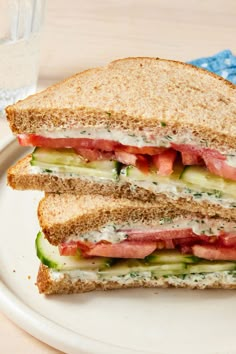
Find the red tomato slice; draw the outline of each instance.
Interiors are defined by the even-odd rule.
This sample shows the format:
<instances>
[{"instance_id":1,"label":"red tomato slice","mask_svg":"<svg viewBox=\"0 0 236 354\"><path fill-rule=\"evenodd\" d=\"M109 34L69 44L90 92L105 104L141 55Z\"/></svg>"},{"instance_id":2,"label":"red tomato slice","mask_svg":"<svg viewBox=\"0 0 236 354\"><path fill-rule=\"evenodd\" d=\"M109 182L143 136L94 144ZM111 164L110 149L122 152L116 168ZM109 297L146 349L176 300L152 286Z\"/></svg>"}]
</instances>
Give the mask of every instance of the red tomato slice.
<instances>
[{"instance_id":1,"label":"red tomato slice","mask_svg":"<svg viewBox=\"0 0 236 354\"><path fill-rule=\"evenodd\" d=\"M195 156L195 159L197 156L203 158L203 154L211 158L223 159L224 160L226 159L224 155L223 155L219 152L217 150L205 148L198 148L189 144L178 144L172 143L171 145L174 150L175 148L175 150L185 154L191 155L191 154Z\"/></svg>"},{"instance_id":2,"label":"red tomato slice","mask_svg":"<svg viewBox=\"0 0 236 354\"><path fill-rule=\"evenodd\" d=\"M168 239L164 241L165 245L165 249L175 249L175 245L173 241L174 240Z\"/></svg>"},{"instance_id":3,"label":"red tomato slice","mask_svg":"<svg viewBox=\"0 0 236 354\"><path fill-rule=\"evenodd\" d=\"M58 246L59 247L59 251L61 256L75 256L77 252L78 247L76 242L72 242L68 243L63 243Z\"/></svg>"},{"instance_id":4,"label":"red tomato slice","mask_svg":"<svg viewBox=\"0 0 236 354\"><path fill-rule=\"evenodd\" d=\"M141 170L144 174L148 174L149 172L149 163L148 159L144 156L140 155L137 155L136 167Z\"/></svg>"},{"instance_id":5,"label":"red tomato slice","mask_svg":"<svg viewBox=\"0 0 236 354\"><path fill-rule=\"evenodd\" d=\"M220 159L211 157L211 156L204 153L203 156L203 158L209 171L214 174L222 177L228 179L236 181L236 168L229 165L221 158Z\"/></svg>"},{"instance_id":6,"label":"red tomato slice","mask_svg":"<svg viewBox=\"0 0 236 354\"><path fill-rule=\"evenodd\" d=\"M136 155L132 154L122 151L115 151L115 156L118 161L126 165L130 165L135 166L139 169L144 173L148 173L149 171L149 166L148 159L144 156L140 155Z\"/></svg>"},{"instance_id":7,"label":"red tomato slice","mask_svg":"<svg viewBox=\"0 0 236 354\"><path fill-rule=\"evenodd\" d=\"M146 155L144 154L151 155L155 155L163 152L167 149L163 147L158 147L148 146L140 147L121 145L115 149L117 150L115 151L122 151L133 154L137 154Z\"/></svg>"},{"instance_id":8,"label":"red tomato slice","mask_svg":"<svg viewBox=\"0 0 236 354\"><path fill-rule=\"evenodd\" d=\"M158 174L162 176L166 176L170 175L173 171L173 166L176 156L176 151L172 150L173 149L169 149L164 152L158 155L154 155L152 158L154 164L158 170Z\"/></svg>"},{"instance_id":9,"label":"red tomato slice","mask_svg":"<svg viewBox=\"0 0 236 354\"><path fill-rule=\"evenodd\" d=\"M236 260L236 248L232 248L220 247L212 245L195 245L192 247L193 253L195 256L209 260L229 260L231 261Z\"/></svg>"},{"instance_id":10,"label":"red tomato slice","mask_svg":"<svg viewBox=\"0 0 236 354\"><path fill-rule=\"evenodd\" d=\"M194 237L195 235L192 231L192 229L188 228L190 229L183 229L163 230L150 230L146 231L138 230L131 230L133 229L127 230L119 230L125 232L128 236L128 240L133 240L141 242L144 241L144 242L149 241L157 241L162 240L167 241L165 240L185 239L189 237Z\"/></svg>"},{"instance_id":11,"label":"red tomato slice","mask_svg":"<svg viewBox=\"0 0 236 354\"><path fill-rule=\"evenodd\" d=\"M174 150L185 153L192 153L196 154L201 155L201 149L199 149L189 144L179 144L171 143L171 146Z\"/></svg>"},{"instance_id":12,"label":"red tomato slice","mask_svg":"<svg viewBox=\"0 0 236 354\"><path fill-rule=\"evenodd\" d=\"M18 137L19 144L23 146L34 146L50 148L77 148L94 149L98 149L104 151L114 151L116 147L120 145L119 143L112 141L100 139L76 138L48 138L32 134L19 134Z\"/></svg>"},{"instance_id":13,"label":"red tomato slice","mask_svg":"<svg viewBox=\"0 0 236 354\"><path fill-rule=\"evenodd\" d=\"M210 158L215 159L226 160L226 156L223 155L219 152L217 150L209 149L206 148L205 150L204 148L202 154L203 158L206 157L210 159Z\"/></svg>"},{"instance_id":14,"label":"red tomato slice","mask_svg":"<svg viewBox=\"0 0 236 354\"><path fill-rule=\"evenodd\" d=\"M190 153L186 152L182 152L181 154L182 160L183 165L203 165L204 163L203 159L199 156L199 154L194 152Z\"/></svg>"},{"instance_id":15,"label":"red tomato slice","mask_svg":"<svg viewBox=\"0 0 236 354\"><path fill-rule=\"evenodd\" d=\"M118 161L126 165L130 165L134 166L136 165L137 157L136 155L122 151L115 151L115 156Z\"/></svg>"},{"instance_id":16,"label":"red tomato slice","mask_svg":"<svg viewBox=\"0 0 236 354\"><path fill-rule=\"evenodd\" d=\"M236 248L236 234L224 234L220 236L221 243L225 246L235 246Z\"/></svg>"},{"instance_id":17,"label":"red tomato slice","mask_svg":"<svg viewBox=\"0 0 236 354\"><path fill-rule=\"evenodd\" d=\"M96 244L92 249L87 252L86 252L88 256L99 256L103 257L122 258L144 258L153 252L156 248L156 242L138 243L140 242L132 242L122 241L124 242L114 244L110 244L104 243Z\"/></svg>"},{"instance_id":18,"label":"red tomato slice","mask_svg":"<svg viewBox=\"0 0 236 354\"><path fill-rule=\"evenodd\" d=\"M92 149L78 148L74 148L74 150L78 155L82 156L85 160L90 161L105 160L109 160L114 159L115 155L111 152Z\"/></svg>"}]
</instances>

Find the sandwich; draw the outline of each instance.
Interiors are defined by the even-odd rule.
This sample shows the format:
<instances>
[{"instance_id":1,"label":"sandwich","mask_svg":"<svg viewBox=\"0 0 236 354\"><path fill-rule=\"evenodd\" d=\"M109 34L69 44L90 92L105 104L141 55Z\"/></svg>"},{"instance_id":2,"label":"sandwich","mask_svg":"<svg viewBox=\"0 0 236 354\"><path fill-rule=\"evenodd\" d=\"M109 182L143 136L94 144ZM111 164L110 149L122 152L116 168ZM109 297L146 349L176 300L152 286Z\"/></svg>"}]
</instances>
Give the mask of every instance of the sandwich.
<instances>
[{"instance_id":1,"label":"sandwich","mask_svg":"<svg viewBox=\"0 0 236 354\"><path fill-rule=\"evenodd\" d=\"M98 195L159 203L160 199L182 209L217 217L232 219L236 219L236 87L229 82L211 73L184 63L156 58L129 58L115 61L104 67L85 71L11 106L6 109L7 117L12 130L16 134L21 145L34 147L33 153L25 157L8 171L8 184L15 189L38 189L46 192L88 194Z\"/></svg>"},{"instance_id":2,"label":"sandwich","mask_svg":"<svg viewBox=\"0 0 236 354\"><path fill-rule=\"evenodd\" d=\"M41 262L37 279L37 285L40 293L47 294L59 294L76 293L89 291L136 287L186 287L194 289L217 288L236 289L236 231L235 220L229 220L218 217L204 216L198 213L185 211L167 202L157 203L145 202L123 198L117 199L110 196L61 194L50 194L46 195L41 201L38 208L38 216L41 229L36 238L36 244L37 254Z\"/></svg>"}]
</instances>

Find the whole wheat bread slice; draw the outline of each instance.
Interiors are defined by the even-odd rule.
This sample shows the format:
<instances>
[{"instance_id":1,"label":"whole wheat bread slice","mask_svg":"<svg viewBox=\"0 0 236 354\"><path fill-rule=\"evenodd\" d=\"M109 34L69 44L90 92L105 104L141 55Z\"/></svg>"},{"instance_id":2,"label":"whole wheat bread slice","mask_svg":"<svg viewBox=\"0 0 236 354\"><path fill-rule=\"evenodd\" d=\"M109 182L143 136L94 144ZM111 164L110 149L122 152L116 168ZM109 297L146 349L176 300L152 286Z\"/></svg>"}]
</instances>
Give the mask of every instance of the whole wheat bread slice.
<instances>
[{"instance_id":1,"label":"whole wheat bread slice","mask_svg":"<svg viewBox=\"0 0 236 354\"><path fill-rule=\"evenodd\" d=\"M161 198L156 203L144 202L136 200L131 200L123 198L116 199L110 196L89 195L55 194L49 193L40 202L38 208L38 216L40 225L45 236L52 245L57 245L65 241L70 236L74 234L97 230L108 223L122 224L123 223L143 223L147 225L159 226L159 220L164 217L173 218L178 217L203 218L204 216L199 213L194 213L191 209L185 210L178 208L178 205L171 204L167 199ZM222 218L216 218L220 226Z\"/></svg>"},{"instance_id":2,"label":"whole wheat bread slice","mask_svg":"<svg viewBox=\"0 0 236 354\"><path fill-rule=\"evenodd\" d=\"M87 127L115 129L139 133L148 127L157 135L164 130L166 135L185 134L190 133L194 136L207 141L208 147L217 148L236 149L236 90L234 85L216 75L184 63L156 58L143 58L130 58L114 61L107 66L78 73L70 78L11 106L6 109L8 121L14 133L26 133L39 134L43 131L62 129L75 129L82 126Z\"/></svg>"},{"instance_id":3,"label":"whole wheat bread slice","mask_svg":"<svg viewBox=\"0 0 236 354\"><path fill-rule=\"evenodd\" d=\"M165 194L156 194L141 187L137 187L134 189L130 183L120 183L111 181L107 182L76 178L65 178L50 174L32 173L30 163L30 155L21 160L14 166L8 170L8 184L13 188L19 190L42 190L49 193L68 193L82 195L90 194L106 196L118 199L119 204L119 198L126 198L132 200L138 200L152 203L156 205L163 205L170 204L175 208L182 209L182 213L190 210L196 213L200 213L204 215L213 216L231 219L236 219L236 208L225 208L219 204L208 203L207 201L195 201L190 195L188 199L184 198L180 198L177 200L170 199Z\"/></svg>"},{"instance_id":4,"label":"whole wheat bread slice","mask_svg":"<svg viewBox=\"0 0 236 354\"><path fill-rule=\"evenodd\" d=\"M197 289L216 288L229 289L236 289L236 277L229 277L226 272L210 273L206 273L205 276L197 280L194 274L183 277L174 276L162 277L156 280L133 279L127 283L123 283L112 280L103 280L95 281L78 279L76 280L70 276L69 271L66 275L62 273L56 280L52 278L50 269L41 264L38 273L36 286L38 286L39 292L47 295L54 294L62 294L81 293L96 290L113 290L123 288L164 288L171 287Z\"/></svg>"}]
</instances>

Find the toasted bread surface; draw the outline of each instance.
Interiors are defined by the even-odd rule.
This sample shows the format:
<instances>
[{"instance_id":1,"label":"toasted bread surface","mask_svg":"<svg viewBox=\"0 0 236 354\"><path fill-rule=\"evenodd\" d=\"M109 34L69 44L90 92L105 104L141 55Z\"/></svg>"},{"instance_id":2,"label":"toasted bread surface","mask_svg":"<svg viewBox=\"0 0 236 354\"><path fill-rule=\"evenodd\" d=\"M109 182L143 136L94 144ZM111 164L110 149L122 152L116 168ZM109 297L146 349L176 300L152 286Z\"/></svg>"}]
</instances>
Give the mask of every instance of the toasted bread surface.
<instances>
[{"instance_id":1,"label":"toasted bread surface","mask_svg":"<svg viewBox=\"0 0 236 354\"><path fill-rule=\"evenodd\" d=\"M149 58L128 58L114 61L107 66L95 69L87 70L11 106L6 109L8 121L14 133L26 133L39 134L47 130L75 129L79 127L87 127L115 129L137 133L146 129L152 130L155 134L159 134L161 128L165 130L166 135L185 134L191 134L196 137L207 141L208 147L236 149L236 90L234 85L216 75L199 68L184 63L156 58Z\"/></svg>"}]
</instances>

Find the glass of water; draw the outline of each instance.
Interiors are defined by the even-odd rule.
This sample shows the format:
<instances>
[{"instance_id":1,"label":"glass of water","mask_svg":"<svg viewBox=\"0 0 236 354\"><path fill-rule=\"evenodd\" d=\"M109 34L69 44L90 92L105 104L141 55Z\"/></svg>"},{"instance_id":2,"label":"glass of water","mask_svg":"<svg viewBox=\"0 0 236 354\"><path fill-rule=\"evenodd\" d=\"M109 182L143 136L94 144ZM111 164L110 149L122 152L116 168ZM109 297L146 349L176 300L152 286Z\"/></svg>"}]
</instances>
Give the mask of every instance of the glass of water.
<instances>
[{"instance_id":1,"label":"glass of water","mask_svg":"<svg viewBox=\"0 0 236 354\"><path fill-rule=\"evenodd\" d=\"M0 116L4 114L4 107L26 97L35 92L37 81L39 65L40 31L44 10L45 0L0 0Z\"/></svg>"}]
</instances>

